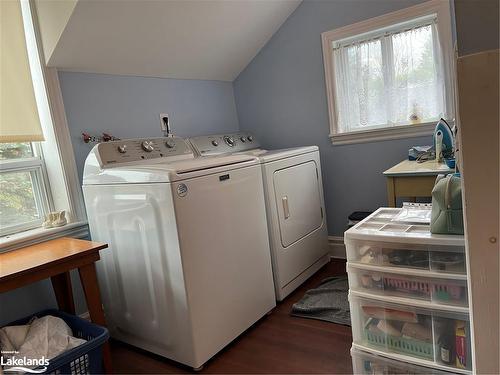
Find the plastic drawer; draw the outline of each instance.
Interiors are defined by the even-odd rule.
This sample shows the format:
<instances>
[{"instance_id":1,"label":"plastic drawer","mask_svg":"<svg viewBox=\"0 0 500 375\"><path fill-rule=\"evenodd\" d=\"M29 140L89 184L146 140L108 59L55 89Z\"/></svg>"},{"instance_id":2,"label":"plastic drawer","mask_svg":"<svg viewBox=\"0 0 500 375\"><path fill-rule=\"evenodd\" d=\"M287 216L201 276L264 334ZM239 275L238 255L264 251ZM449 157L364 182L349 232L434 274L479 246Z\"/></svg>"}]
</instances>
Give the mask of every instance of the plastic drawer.
<instances>
[{"instance_id":1,"label":"plastic drawer","mask_svg":"<svg viewBox=\"0 0 500 375\"><path fill-rule=\"evenodd\" d=\"M413 363L432 367L437 365L441 368L450 371L462 372L467 373L471 366L470 326L468 314L447 311L413 307L405 305L387 303L360 297L350 294L351 317L353 334L353 343L362 347L375 349L383 353L396 354L402 358L414 359Z\"/></svg>"},{"instance_id":2,"label":"plastic drawer","mask_svg":"<svg viewBox=\"0 0 500 375\"><path fill-rule=\"evenodd\" d=\"M415 365L372 354L352 348L351 352L353 367L353 373L356 375L389 375L393 374L398 375L402 374L431 375L451 375L450 372L443 371L426 367Z\"/></svg>"},{"instance_id":3,"label":"plastic drawer","mask_svg":"<svg viewBox=\"0 0 500 375\"><path fill-rule=\"evenodd\" d=\"M376 265L387 267L419 269L443 273L449 273L466 274L465 255L465 246L434 245L427 244L405 243L363 240L355 239L345 239L347 259L350 263L356 263Z\"/></svg>"},{"instance_id":4,"label":"plastic drawer","mask_svg":"<svg viewBox=\"0 0 500 375\"><path fill-rule=\"evenodd\" d=\"M468 306L467 287L467 281L465 276L454 274L458 279L443 277L429 277L423 272L424 276L418 276L417 272L412 275L407 275L399 273L386 272L382 269L364 269L362 266L348 265L349 281L350 289L368 292L380 295L396 296L411 299L419 299L439 304L463 306ZM434 273L435 276L441 276L440 274Z\"/></svg>"}]
</instances>

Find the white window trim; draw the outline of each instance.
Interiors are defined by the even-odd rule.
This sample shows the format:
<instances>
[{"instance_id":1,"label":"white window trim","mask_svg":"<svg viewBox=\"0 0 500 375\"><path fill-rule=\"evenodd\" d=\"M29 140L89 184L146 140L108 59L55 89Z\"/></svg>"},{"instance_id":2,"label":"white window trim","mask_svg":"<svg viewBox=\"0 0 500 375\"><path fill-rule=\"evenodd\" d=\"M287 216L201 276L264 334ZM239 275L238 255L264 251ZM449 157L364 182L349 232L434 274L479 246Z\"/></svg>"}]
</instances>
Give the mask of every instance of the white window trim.
<instances>
[{"instance_id":1,"label":"white window trim","mask_svg":"<svg viewBox=\"0 0 500 375\"><path fill-rule=\"evenodd\" d=\"M85 208L66 116L57 72L56 68L47 68L44 62L41 40L36 13L36 8L32 0L22 0L21 4L31 72L33 77L36 98L45 141L40 143L41 149L45 163L45 167L49 182L48 187L52 200L51 205L54 210L65 210L67 214L68 224L62 227L48 229L38 228L6 236L0 238L0 252L6 251L63 236L71 236L83 238L89 235Z\"/></svg>"},{"instance_id":2,"label":"white window trim","mask_svg":"<svg viewBox=\"0 0 500 375\"><path fill-rule=\"evenodd\" d=\"M377 129L356 131L341 133L336 133L337 114L335 102L335 78L333 73L334 65L331 46L334 41L340 40L386 28L399 23L407 22L413 19L436 14L438 19L440 45L443 52L443 58L445 89L447 93L447 104L451 109L451 113L455 113L454 103L455 89L454 85L455 65L450 8L449 0L432 0L427 2L353 24L322 33L322 44L329 118L330 130L330 141L335 145L378 141L432 135L434 130L435 123L412 125L403 125ZM448 119L453 123L454 118Z\"/></svg>"}]
</instances>

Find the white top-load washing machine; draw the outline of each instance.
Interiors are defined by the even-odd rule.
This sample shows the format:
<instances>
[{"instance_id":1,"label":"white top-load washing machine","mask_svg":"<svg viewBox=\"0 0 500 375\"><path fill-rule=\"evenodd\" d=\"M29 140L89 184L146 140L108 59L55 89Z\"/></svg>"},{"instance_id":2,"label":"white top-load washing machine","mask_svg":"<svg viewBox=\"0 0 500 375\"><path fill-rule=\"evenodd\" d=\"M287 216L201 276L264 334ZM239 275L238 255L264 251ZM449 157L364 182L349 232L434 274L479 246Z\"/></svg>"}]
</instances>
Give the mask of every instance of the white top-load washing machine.
<instances>
[{"instance_id":1,"label":"white top-load washing machine","mask_svg":"<svg viewBox=\"0 0 500 375\"><path fill-rule=\"evenodd\" d=\"M282 300L325 264L328 262L328 241L319 152L318 146L302 147L269 151L260 148L258 140L248 133L237 133L233 134L194 137L189 140L198 156L219 156L243 154L257 156L261 162L266 202L267 216L270 239L276 295L278 300Z\"/></svg>"},{"instance_id":2,"label":"white top-load washing machine","mask_svg":"<svg viewBox=\"0 0 500 375\"><path fill-rule=\"evenodd\" d=\"M94 147L87 158L84 171L83 188L92 239L108 243L110 248L102 252L102 261L98 262L98 272L107 322L113 337L195 368L199 367L275 306L275 298L260 166L257 158L247 155L233 155L223 158L195 158L187 142L180 138L156 138L152 139L135 139L102 143Z\"/></svg>"}]
</instances>

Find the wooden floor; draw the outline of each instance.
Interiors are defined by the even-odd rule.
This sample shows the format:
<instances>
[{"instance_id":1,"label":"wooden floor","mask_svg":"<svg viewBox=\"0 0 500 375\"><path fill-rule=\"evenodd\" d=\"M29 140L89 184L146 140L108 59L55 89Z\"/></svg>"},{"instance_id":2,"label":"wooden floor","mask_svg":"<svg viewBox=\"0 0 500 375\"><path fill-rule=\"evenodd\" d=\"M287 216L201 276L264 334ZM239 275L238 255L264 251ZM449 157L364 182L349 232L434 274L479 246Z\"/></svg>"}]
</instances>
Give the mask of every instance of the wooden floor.
<instances>
[{"instance_id":1,"label":"wooden floor","mask_svg":"<svg viewBox=\"0 0 500 375\"><path fill-rule=\"evenodd\" d=\"M352 339L350 327L320 321L289 316L292 304L302 297L305 291L317 286L323 278L345 274L345 262L334 260L328 264L276 307L271 314L263 318L204 365L204 369L199 373L240 374L299 374L352 374L351 358L349 351ZM191 369L184 366L119 342L113 341L111 345L114 373L153 373L157 374L192 373Z\"/></svg>"}]
</instances>

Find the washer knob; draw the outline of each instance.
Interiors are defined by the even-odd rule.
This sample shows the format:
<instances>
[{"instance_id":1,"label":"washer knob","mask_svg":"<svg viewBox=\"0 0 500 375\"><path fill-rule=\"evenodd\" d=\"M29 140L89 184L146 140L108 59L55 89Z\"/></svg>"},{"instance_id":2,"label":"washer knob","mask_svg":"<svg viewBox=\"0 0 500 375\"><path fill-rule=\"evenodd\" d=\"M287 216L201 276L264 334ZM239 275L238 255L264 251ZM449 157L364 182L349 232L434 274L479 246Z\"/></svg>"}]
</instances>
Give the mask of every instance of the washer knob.
<instances>
[{"instance_id":1,"label":"washer knob","mask_svg":"<svg viewBox=\"0 0 500 375\"><path fill-rule=\"evenodd\" d=\"M118 152L123 154L127 152L127 147L124 143L124 145L119 145L117 148Z\"/></svg>"},{"instance_id":2,"label":"washer knob","mask_svg":"<svg viewBox=\"0 0 500 375\"><path fill-rule=\"evenodd\" d=\"M253 136L249 135L247 138L249 142L252 142L253 140Z\"/></svg>"},{"instance_id":3,"label":"washer knob","mask_svg":"<svg viewBox=\"0 0 500 375\"><path fill-rule=\"evenodd\" d=\"M241 142L245 143L246 142L246 138L243 136L241 137L240 138Z\"/></svg>"},{"instance_id":4,"label":"washer knob","mask_svg":"<svg viewBox=\"0 0 500 375\"><path fill-rule=\"evenodd\" d=\"M225 142L231 147L233 147L235 142L233 137L227 136L225 137L224 138Z\"/></svg>"},{"instance_id":5,"label":"washer knob","mask_svg":"<svg viewBox=\"0 0 500 375\"><path fill-rule=\"evenodd\" d=\"M211 142L213 146L218 146L218 142L216 140L212 140L212 142Z\"/></svg>"},{"instance_id":6,"label":"washer knob","mask_svg":"<svg viewBox=\"0 0 500 375\"><path fill-rule=\"evenodd\" d=\"M143 150L147 152L151 152L154 151L154 145L153 141L145 140L147 141L143 141L141 145Z\"/></svg>"},{"instance_id":7,"label":"washer knob","mask_svg":"<svg viewBox=\"0 0 500 375\"><path fill-rule=\"evenodd\" d=\"M172 139L168 139L165 143L166 147L169 148L174 148L175 146L175 141Z\"/></svg>"}]
</instances>

